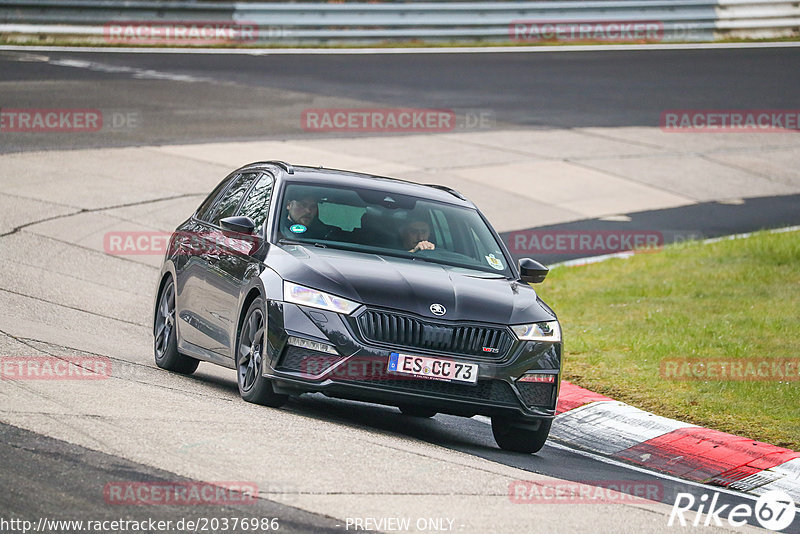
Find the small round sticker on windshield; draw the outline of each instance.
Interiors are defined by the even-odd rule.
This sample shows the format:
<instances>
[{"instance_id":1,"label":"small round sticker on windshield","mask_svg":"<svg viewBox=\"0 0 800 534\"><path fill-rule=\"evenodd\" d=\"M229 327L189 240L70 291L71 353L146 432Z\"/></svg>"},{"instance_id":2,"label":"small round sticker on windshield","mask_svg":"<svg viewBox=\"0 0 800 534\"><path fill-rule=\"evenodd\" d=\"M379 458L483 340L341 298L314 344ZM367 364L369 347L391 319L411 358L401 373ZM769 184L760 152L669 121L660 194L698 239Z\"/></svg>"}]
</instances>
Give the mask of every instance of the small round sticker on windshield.
<instances>
[{"instance_id":1,"label":"small round sticker on windshield","mask_svg":"<svg viewBox=\"0 0 800 534\"><path fill-rule=\"evenodd\" d=\"M304 225L300 224L293 224L295 225L291 225L289 229L294 233L304 233L307 229L308 228Z\"/></svg>"},{"instance_id":2,"label":"small round sticker on windshield","mask_svg":"<svg viewBox=\"0 0 800 534\"><path fill-rule=\"evenodd\" d=\"M502 263L500 259L496 258L494 254L489 254L489 255L485 257L489 265L493 268L497 270L503 270L504 268Z\"/></svg>"}]
</instances>

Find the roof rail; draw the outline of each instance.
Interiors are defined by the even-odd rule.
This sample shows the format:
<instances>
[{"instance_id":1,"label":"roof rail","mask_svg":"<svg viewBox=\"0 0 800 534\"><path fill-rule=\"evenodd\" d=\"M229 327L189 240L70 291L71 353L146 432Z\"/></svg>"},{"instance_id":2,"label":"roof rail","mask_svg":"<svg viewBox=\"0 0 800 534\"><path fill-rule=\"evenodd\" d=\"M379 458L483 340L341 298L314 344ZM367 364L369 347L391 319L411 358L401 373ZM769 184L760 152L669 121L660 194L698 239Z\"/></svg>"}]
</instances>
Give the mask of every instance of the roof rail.
<instances>
[{"instance_id":1,"label":"roof rail","mask_svg":"<svg viewBox=\"0 0 800 534\"><path fill-rule=\"evenodd\" d=\"M255 165L272 164L280 167L285 170L289 174L294 174L294 170L292 165L283 161L277 160L269 160L263 161L255 162L249 165Z\"/></svg>"},{"instance_id":2,"label":"roof rail","mask_svg":"<svg viewBox=\"0 0 800 534\"><path fill-rule=\"evenodd\" d=\"M435 188L447 192L456 197L462 200L467 200L461 193L456 190L449 187L437 184L423 184L423 185Z\"/></svg>"}]
</instances>

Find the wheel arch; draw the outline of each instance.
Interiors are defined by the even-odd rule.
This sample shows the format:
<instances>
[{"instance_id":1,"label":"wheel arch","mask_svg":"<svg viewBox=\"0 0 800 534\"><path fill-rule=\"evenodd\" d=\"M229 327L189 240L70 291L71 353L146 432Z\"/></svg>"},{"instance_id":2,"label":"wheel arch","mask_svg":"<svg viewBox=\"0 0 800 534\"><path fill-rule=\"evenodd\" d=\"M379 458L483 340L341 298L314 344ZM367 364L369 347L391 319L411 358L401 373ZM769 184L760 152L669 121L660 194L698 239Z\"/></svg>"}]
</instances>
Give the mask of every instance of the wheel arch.
<instances>
[{"instance_id":1,"label":"wheel arch","mask_svg":"<svg viewBox=\"0 0 800 534\"><path fill-rule=\"evenodd\" d=\"M253 301L260 297L260 298L265 299L264 291L258 286L253 286L248 291L245 296L239 309L238 318L236 323L235 338L234 336L235 341L231 349L231 356L235 364L238 352L239 339L246 314ZM264 316L264 320L266 325L267 318L265 309Z\"/></svg>"},{"instance_id":2,"label":"wheel arch","mask_svg":"<svg viewBox=\"0 0 800 534\"><path fill-rule=\"evenodd\" d=\"M167 282L171 278L175 284L175 274L169 269L164 269L159 280L155 294L152 317L152 331L155 332L157 310L159 303L162 291ZM177 310L177 284L175 290L176 306Z\"/></svg>"}]
</instances>

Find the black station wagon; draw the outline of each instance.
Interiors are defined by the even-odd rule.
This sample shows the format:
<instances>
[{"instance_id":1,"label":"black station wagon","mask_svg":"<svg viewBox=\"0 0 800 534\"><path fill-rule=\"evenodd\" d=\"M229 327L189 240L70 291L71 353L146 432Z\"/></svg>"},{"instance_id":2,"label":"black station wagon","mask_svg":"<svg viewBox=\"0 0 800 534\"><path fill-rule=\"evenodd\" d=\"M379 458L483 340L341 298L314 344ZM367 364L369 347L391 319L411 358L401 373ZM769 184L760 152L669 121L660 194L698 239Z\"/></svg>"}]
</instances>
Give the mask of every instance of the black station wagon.
<instances>
[{"instance_id":1,"label":"black station wagon","mask_svg":"<svg viewBox=\"0 0 800 534\"><path fill-rule=\"evenodd\" d=\"M242 399L277 408L291 395L318 391L328 396L392 405L408 416L429 417L442 413L471 417L479 414L491 417L494 436L501 449L531 453L540 450L546 441L555 412L561 373L561 329L556 316L529 284L542 282L549 270L530 258L514 263L499 236L473 204L453 189L351 172L265 161L241 167L222 181L191 216L172 235L156 291L154 318L155 360L159 367L181 373L193 373L201 360L236 369Z\"/></svg>"}]
</instances>

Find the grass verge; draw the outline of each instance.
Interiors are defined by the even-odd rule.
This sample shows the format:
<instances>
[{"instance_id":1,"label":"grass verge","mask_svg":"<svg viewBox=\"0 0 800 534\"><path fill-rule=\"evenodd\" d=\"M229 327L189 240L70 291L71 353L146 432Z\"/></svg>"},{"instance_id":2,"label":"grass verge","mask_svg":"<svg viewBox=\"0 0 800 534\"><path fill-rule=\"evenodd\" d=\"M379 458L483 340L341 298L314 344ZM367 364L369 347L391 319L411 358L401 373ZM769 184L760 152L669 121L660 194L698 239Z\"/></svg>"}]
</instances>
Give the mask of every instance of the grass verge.
<instances>
[{"instance_id":1,"label":"grass verge","mask_svg":"<svg viewBox=\"0 0 800 534\"><path fill-rule=\"evenodd\" d=\"M800 361L800 232L759 233L749 237L706 244L694 242L652 253L583 266L555 268L537 291L558 313L563 326L566 352L565 380L658 414L800 451L800 371L794 370L795 381L774 376L766 380L752 380L752 375L745 373L746 380L697 379L677 380L666 377L661 364L676 359L726 360L746 365L767 360L771 364L781 358Z\"/></svg>"}]
</instances>

